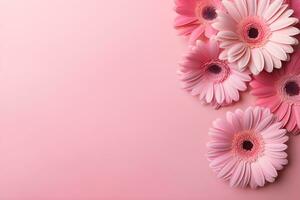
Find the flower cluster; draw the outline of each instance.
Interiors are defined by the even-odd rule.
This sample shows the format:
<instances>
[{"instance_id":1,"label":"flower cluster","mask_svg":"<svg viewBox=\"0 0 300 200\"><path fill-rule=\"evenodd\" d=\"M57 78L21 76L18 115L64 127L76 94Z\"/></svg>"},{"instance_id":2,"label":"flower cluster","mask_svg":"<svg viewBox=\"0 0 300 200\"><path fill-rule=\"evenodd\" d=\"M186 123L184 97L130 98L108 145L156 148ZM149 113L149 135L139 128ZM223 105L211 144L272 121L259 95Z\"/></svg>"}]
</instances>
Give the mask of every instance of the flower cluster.
<instances>
[{"instance_id":1,"label":"flower cluster","mask_svg":"<svg viewBox=\"0 0 300 200\"><path fill-rule=\"evenodd\" d=\"M287 133L300 134L300 46L298 41L300 37L300 0L175 0L175 10L177 14L174 25L180 34L189 38L189 50L182 60L178 73L183 88L202 102L217 108L230 105L240 100L240 92L247 91L248 81L251 87L250 93L256 97L256 107L250 107L244 111L239 109L234 112L228 112L225 119L218 119L214 121L209 133L211 140L208 144L208 159L211 167L219 177L229 181L231 186L254 188L264 186L266 182L273 182L277 176L277 171L282 169L287 164L286 143L288 139Z\"/></svg>"}]
</instances>

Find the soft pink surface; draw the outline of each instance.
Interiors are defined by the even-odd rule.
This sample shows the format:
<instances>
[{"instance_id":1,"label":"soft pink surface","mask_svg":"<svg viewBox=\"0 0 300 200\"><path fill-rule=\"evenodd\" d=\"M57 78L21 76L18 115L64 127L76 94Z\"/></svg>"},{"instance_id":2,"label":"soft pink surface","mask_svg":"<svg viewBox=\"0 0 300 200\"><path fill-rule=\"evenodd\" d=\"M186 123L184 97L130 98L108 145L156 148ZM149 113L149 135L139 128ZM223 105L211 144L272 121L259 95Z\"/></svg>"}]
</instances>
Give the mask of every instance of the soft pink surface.
<instances>
[{"instance_id":1,"label":"soft pink surface","mask_svg":"<svg viewBox=\"0 0 300 200\"><path fill-rule=\"evenodd\" d=\"M300 161L300 137L293 137L290 142L289 157L290 164L280 174L276 183L255 191L249 190L233 189L217 178L208 166L208 162L204 156L208 139L207 131L212 121L227 110L254 104L253 98L243 94L243 102L233 107L215 111L208 107L204 107L195 99L180 89L176 74L177 62L186 49L186 42L176 36L176 31L171 28L175 15L172 9L174 5L173 0L159 1L123 0L119 1L89 0L11 0L0 2L0 59L1 63L0 80L0 199L7 200L174 200L225 199L261 200L266 199L299 199Z\"/></svg>"}]
</instances>

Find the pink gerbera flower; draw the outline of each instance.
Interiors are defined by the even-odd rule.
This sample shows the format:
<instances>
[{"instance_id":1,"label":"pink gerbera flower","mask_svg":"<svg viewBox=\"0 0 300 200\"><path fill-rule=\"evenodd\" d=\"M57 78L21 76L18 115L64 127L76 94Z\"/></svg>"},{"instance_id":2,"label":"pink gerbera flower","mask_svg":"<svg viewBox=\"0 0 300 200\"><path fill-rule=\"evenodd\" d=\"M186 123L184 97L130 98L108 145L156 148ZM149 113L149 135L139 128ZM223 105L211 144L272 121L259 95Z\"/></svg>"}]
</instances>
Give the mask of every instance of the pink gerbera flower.
<instances>
[{"instance_id":1,"label":"pink gerbera flower","mask_svg":"<svg viewBox=\"0 0 300 200\"><path fill-rule=\"evenodd\" d=\"M250 84L253 89L252 89L251 93L258 97L256 104L262 106L270 108L271 110L278 118L283 124L289 132L291 132L295 134L299 133L300 127L300 62L300 52L298 51L291 57L291 61L282 69L275 72L271 74L266 73L262 73L256 77Z\"/></svg>"},{"instance_id":2,"label":"pink gerbera flower","mask_svg":"<svg viewBox=\"0 0 300 200\"><path fill-rule=\"evenodd\" d=\"M245 91L247 88L246 82L251 80L250 76L246 73L237 71L233 66L225 61L218 60L218 56L220 51L216 39L210 39L210 42L206 43L202 42L198 40L195 46L191 47L190 51L187 56L185 56L184 60L181 65L181 69L179 70L180 78L183 83L183 87L193 95L198 97L206 103L209 103L215 106L221 106L230 104L234 101L239 101L239 91Z\"/></svg>"},{"instance_id":3,"label":"pink gerbera flower","mask_svg":"<svg viewBox=\"0 0 300 200\"><path fill-rule=\"evenodd\" d=\"M281 68L282 64L282 61L287 61L289 58L289 53L293 53L293 49L291 45L295 45L299 42L294 36L300 33L299 28L293 27L300 20L290 16L293 14L293 10L289 9L287 4L283 4L283 0L275 0L270 3L270 0L235 0L237 1L222 0L224 6L228 13L222 13L218 12L218 17L216 21L212 26L220 32L216 35L220 42L220 46L225 49L220 55L220 59L237 63L239 69L242 70L249 68L252 73L256 75L265 70L268 72L272 72L274 68Z\"/></svg>"},{"instance_id":4,"label":"pink gerbera flower","mask_svg":"<svg viewBox=\"0 0 300 200\"><path fill-rule=\"evenodd\" d=\"M288 139L285 129L281 129L281 123L277 122L273 114L267 109L256 107L254 108L250 107L245 111L237 109L234 113L228 112L225 119L218 119L213 122L213 128L210 129L209 134L212 140L207 144L208 148L208 158L210 162L210 167L216 172L218 177L229 181L231 186L236 187L247 187L248 185L252 188L255 188L259 186L264 186L266 182L274 182L277 175L277 171L282 169L284 165L288 164L287 155L284 151L288 148L285 143Z\"/></svg>"},{"instance_id":5,"label":"pink gerbera flower","mask_svg":"<svg viewBox=\"0 0 300 200\"><path fill-rule=\"evenodd\" d=\"M190 42L195 42L197 39L210 38L211 36L216 34L216 30L211 27L211 23L216 19L217 15L217 10L221 8L221 0L175 0L176 5L175 10L178 14L175 20L175 28L179 30L181 35L190 35Z\"/></svg>"}]
</instances>

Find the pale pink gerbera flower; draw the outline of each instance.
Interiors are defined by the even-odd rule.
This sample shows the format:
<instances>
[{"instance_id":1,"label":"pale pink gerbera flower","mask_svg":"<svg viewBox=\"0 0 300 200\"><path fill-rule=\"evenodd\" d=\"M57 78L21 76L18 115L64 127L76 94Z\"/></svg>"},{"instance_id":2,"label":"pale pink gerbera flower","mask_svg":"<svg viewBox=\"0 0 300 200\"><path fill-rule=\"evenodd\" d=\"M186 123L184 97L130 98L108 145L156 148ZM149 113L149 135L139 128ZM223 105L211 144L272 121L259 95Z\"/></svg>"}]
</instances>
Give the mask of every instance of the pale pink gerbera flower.
<instances>
[{"instance_id":1,"label":"pale pink gerbera flower","mask_svg":"<svg viewBox=\"0 0 300 200\"><path fill-rule=\"evenodd\" d=\"M271 74L267 73L262 73L256 77L250 84L253 89L252 89L251 93L258 98L256 103L257 105L270 108L271 110L278 118L283 124L289 132L291 132L295 134L299 133L300 127L300 62L300 52L298 51L291 57L291 61L287 63L284 68Z\"/></svg>"},{"instance_id":2,"label":"pale pink gerbera flower","mask_svg":"<svg viewBox=\"0 0 300 200\"><path fill-rule=\"evenodd\" d=\"M274 182L277 175L277 171L282 169L284 165L288 164L287 155L284 151L288 148L285 143L288 139L285 129L281 129L281 123L277 122L273 114L267 109L256 107L254 108L250 107L245 111L237 109L234 113L228 112L225 119L218 119L213 122L213 128L210 129L209 134L212 140L207 144L208 148L208 158L210 162L210 167L216 172L218 177L229 181L231 186L243 188L249 186L253 188L260 186L264 186L266 182Z\"/></svg>"},{"instance_id":3,"label":"pale pink gerbera flower","mask_svg":"<svg viewBox=\"0 0 300 200\"><path fill-rule=\"evenodd\" d=\"M178 14L175 20L175 28L179 30L179 34L187 36L190 35L190 42L195 42L197 39L210 38L211 36L216 34L216 30L211 27L211 23L216 19L217 15L217 10L221 8L221 0L175 0L176 5L175 10Z\"/></svg>"},{"instance_id":4,"label":"pale pink gerbera flower","mask_svg":"<svg viewBox=\"0 0 300 200\"><path fill-rule=\"evenodd\" d=\"M270 0L236 0L232 1L226 0L222 0L223 3L228 13L218 13L218 17L216 21L212 26L219 31L217 37L220 42L220 46L225 49L220 55L220 59L237 63L239 69L242 70L249 68L252 73L256 75L265 70L268 72L272 72L274 68L281 68L282 64L282 61L287 61L289 58L289 53L293 53L293 49L291 45L296 45L298 41L294 36L300 33L299 28L293 27L300 20L290 16L293 14L293 10L289 9L287 4L283 4L282 0L275 0L270 3Z\"/></svg>"},{"instance_id":5,"label":"pale pink gerbera flower","mask_svg":"<svg viewBox=\"0 0 300 200\"><path fill-rule=\"evenodd\" d=\"M179 71L180 78L183 83L183 88L190 92L193 96L197 96L206 103L211 104L215 106L221 106L230 104L234 101L239 101L239 91L245 91L247 88L246 82L251 80L250 76L246 73L237 71L233 66L225 61L218 60L218 56L220 51L216 39L210 39L209 43L205 43L198 40L195 46L192 46L189 53L184 57L184 61L181 63L181 67Z\"/></svg>"}]
</instances>

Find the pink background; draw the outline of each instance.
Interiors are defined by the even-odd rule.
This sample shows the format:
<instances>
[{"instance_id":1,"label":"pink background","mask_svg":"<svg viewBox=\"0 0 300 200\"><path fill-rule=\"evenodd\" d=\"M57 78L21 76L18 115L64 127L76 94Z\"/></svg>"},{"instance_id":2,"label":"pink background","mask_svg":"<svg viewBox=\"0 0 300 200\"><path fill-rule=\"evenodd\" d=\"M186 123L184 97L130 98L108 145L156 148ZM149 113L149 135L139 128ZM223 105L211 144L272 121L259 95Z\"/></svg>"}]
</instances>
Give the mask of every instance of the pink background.
<instances>
[{"instance_id":1,"label":"pink background","mask_svg":"<svg viewBox=\"0 0 300 200\"><path fill-rule=\"evenodd\" d=\"M300 161L299 150L300 137L293 137L290 142L289 155L290 164L281 174L277 182L255 191L230 188L227 183L218 180L210 169L204 156L206 152L205 144L208 140L207 131L212 121L219 116L223 116L226 110L253 104L254 98L244 94L242 102L232 107L216 111L208 107L204 107L196 100L180 89L176 74L177 63L186 49L186 42L177 36L171 25L174 17L172 0L165 1L125 0L113 1L91 0L4 0L0 4L0 134L0 200L150 200L253 199L299 199Z\"/></svg>"}]
</instances>

